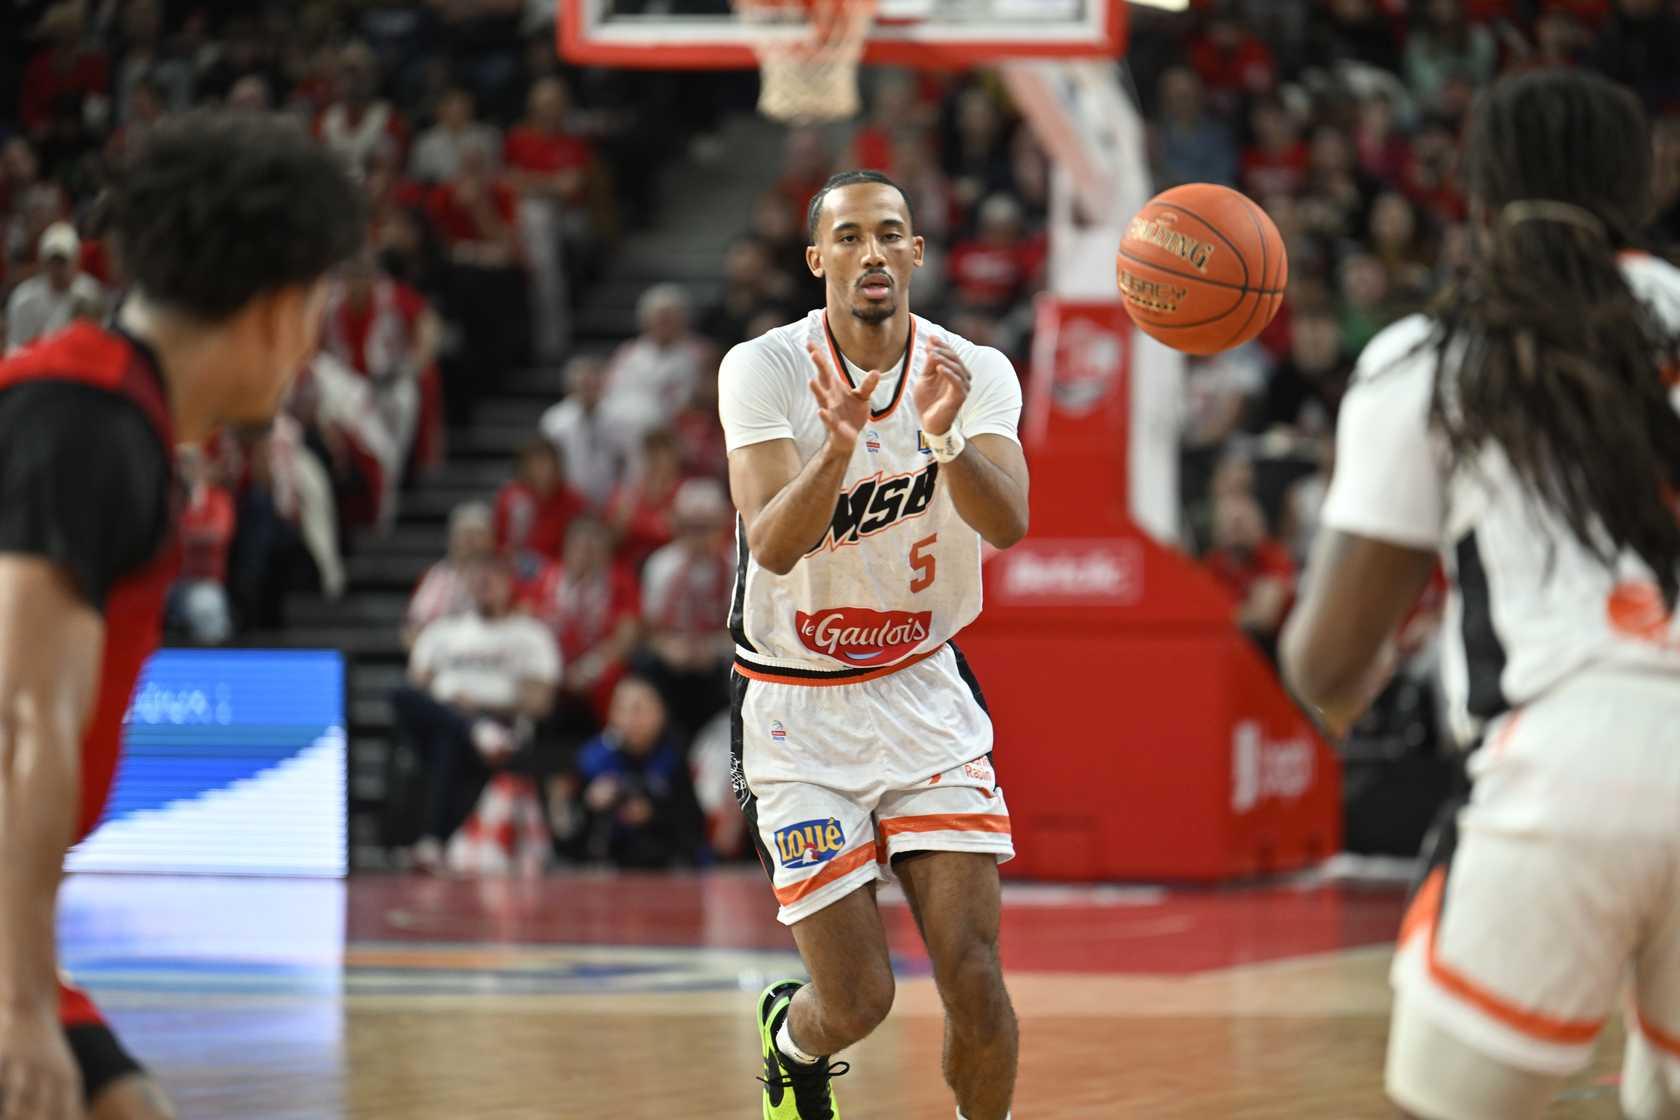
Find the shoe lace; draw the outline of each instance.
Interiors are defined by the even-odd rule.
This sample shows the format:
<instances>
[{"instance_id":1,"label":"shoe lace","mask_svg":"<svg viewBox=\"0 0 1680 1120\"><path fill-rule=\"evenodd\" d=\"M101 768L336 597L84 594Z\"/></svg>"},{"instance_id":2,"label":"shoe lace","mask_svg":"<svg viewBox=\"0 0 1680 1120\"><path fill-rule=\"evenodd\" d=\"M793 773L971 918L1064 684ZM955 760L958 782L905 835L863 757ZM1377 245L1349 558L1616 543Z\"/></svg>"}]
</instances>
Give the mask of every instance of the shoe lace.
<instances>
[{"instance_id":1,"label":"shoe lace","mask_svg":"<svg viewBox=\"0 0 1680 1120\"><path fill-rule=\"evenodd\" d=\"M792 1089L801 1120L831 1120L828 1086L831 1078L846 1075L850 1070L849 1062L843 1060L835 1063L820 1063L809 1070L803 1070L778 1063L784 1072L772 1078L758 1078L764 1085Z\"/></svg>"}]
</instances>

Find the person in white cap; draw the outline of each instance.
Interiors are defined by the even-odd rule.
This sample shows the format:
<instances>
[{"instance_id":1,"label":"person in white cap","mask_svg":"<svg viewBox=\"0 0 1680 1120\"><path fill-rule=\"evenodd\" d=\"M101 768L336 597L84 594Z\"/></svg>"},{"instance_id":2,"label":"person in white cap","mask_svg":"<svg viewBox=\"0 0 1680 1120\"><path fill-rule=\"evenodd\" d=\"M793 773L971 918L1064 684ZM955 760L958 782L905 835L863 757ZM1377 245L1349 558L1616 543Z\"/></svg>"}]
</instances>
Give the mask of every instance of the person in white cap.
<instances>
[{"instance_id":1,"label":"person in white cap","mask_svg":"<svg viewBox=\"0 0 1680 1120\"><path fill-rule=\"evenodd\" d=\"M95 278L79 271L80 238L69 222L56 222L44 231L39 244L39 252L43 267L36 275L18 285L6 306L6 353L10 354L35 340L56 332L70 323L78 307L93 303L104 306L104 290Z\"/></svg>"}]
</instances>

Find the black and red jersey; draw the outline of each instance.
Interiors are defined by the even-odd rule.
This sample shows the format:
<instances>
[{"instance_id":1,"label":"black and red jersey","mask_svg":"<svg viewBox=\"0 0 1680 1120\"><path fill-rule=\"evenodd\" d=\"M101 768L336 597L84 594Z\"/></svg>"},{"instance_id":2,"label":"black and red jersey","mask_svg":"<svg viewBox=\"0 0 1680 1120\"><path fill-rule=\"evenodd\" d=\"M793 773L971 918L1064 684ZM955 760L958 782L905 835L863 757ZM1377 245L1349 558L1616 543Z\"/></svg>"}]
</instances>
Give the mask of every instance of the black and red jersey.
<instances>
[{"instance_id":1,"label":"black and red jersey","mask_svg":"<svg viewBox=\"0 0 1680 1120\"><path fill-rule=\"evenodd\" d=\"M82 782L77 839L91 832L103 811L116 770L124 718L140 671L159 643L164 600L178 569L179 550L174 529L173 450L175 443L166 387L157 362L146 346L121 333L80 322L0 362L0 552L39 554L63 569L89 604L104 614L105 638L97 702L82 743Z\"/></svg>"}]
</instances>

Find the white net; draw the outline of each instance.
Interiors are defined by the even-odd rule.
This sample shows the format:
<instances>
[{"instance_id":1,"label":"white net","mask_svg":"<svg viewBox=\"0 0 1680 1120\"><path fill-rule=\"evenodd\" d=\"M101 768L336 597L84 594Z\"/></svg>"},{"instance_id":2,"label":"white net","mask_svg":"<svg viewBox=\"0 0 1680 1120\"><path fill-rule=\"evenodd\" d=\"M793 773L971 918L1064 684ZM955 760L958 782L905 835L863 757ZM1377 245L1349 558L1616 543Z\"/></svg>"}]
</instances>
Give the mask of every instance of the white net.
<instances>
[{"instance_id":1,"label":"white net","mask_svg":"<svg viewBox=\"0 0 1680 1120\"><path fill-rule=\"evenodd\" d=\"M761 67L760 113L794 125L854 118L861 110L857 76L875 11L875 0L735 0L736 8L748 30Z\"/></svg>"}]
</instances>

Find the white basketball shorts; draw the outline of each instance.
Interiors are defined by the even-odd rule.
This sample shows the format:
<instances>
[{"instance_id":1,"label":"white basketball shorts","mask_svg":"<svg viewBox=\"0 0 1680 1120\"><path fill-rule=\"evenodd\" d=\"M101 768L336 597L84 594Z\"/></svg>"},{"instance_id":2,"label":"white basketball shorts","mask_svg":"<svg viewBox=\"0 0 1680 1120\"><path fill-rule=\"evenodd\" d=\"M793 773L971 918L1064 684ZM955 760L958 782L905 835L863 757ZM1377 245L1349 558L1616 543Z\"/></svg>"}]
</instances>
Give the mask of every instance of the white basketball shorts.
<instances>
[{"instance_id":1,"label":"white basketball shorts","mask_svg":"<svg viewBox=\"0 0 1680 1120\"><path fill-rule=\"evenodd\" d=\"M1444 845L1405 918L1392 974L1403 1015L1421 1015L1462 1044L1505 1066L1547 1077L1569 1076L1588 1065L1595 1040L1631 978L1626 1018L1639 1043L1680 1071L1680 678L1653 673L1595 670L1576 677L1495 722L1470 763L1473 792L1457 818L1457 839ZM1472 1107L1448 1108L1451 1086L1395 1084L1395 1072L1429 1068L1390 1054L1391 1092L1399 1101L1441 1101L1437 1110L1473 1116Z\"/></svg>"},{"instance_id":2,"label":"white basketball shorts","mask_svg":"<svg viewBox=\"0 0 1680 1120\"><path fill-rule=\"evenodd\" d=\"M790 926L867 884L891 878L893 858L914 851L988 852L1001 862L1013 857L1009 815L991 763L992 727L979 688L960 653L948 644L909 667L833 676L781 674L738 661L732 680L732 781L779 903L779 920Z\"/></svg>"}]
</instances>

